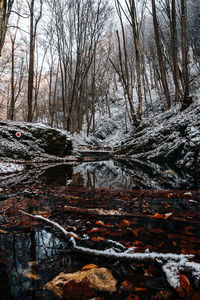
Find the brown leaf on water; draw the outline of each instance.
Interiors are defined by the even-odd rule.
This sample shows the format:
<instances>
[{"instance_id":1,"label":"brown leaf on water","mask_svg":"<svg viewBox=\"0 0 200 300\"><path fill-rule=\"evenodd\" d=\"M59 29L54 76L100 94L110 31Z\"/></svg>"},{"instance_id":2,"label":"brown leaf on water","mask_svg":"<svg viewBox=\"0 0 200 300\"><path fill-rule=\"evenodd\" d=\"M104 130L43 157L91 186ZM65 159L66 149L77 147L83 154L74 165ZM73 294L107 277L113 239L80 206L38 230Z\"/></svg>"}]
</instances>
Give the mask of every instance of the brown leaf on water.
<instances>
[{"instance_id":1,"label":"brown leaf on water","mask_svg":"<svg viewBox=\"0 0 200 300\"><path fill-rule=\"evenodd\" d=\"M99 220L95 222L95 224L101 226L105 226L104 222L100 220Z\"/></svg>"},{"instance_id":2,"label":"brown leaf on water","mask_svg":"<svg viewBox=\"0 0 200 300\"><path fill-rule=\"evenodd\" d=\"M131 231L136 238L138 238L140 230L140 228L136 229L131 229Z\"/></svg>"},{"instance_id":3,"label":"brown leaf on water","mask_svg":"<svg viewBox=\"0 0 200 300\"><path fill-rule=\"evenodd\" d=\"M100 236L96 236L98 237L94 236L90 238L92 239L91 240L95 242L99 242L105 240L105 238Z\"/></svg>"},{"instance_id":4,"label":"brown leaf on water","mask_svg":"<svg viewBox=\"0 0 200 300\"><path fill-rule=\"evenodd\" d=\"M108 229L102 227L100 228L92 228L89 232L88 230L89 235L91 233L102 232L106 232L107 230Z\"/></svg>"},{"instance_id":5,"label":"brown leaf on water","mask_svg":"<svg viewBox=\"0 0 200 300\"><path fill-rule=\"evenodd\" d=\"M158 219L162 219L166 220L174 214L171 213L163 214L155 213L153 216L153 218Z\"/></svg>"},{"instance_id":6,"label":"brown leaf on water","mask_svg":"<svg viewBox=\"0 0 200 300\"><path fill-rule=\"evenodd\" d=\"M186 255L187 254L197 255L196 254L196 250L188 248L184 248L181 250L182 254Z\"/></svg>"},{"instance_id":7,"label":"brown leaf on water","mask_svg":"<svg viewBox=\"0 0 200 300\"><path fill-rule=\"evenodd\" d=\"M136 287L135 290L137 292L142 292L147 291L147 288L141 287Z\"/></svg>"},{"instance_id":8,"label":"brown leaf on water","mask_svg":"<svg viewBox=\"0 0 200 300\"><path fill-rule=\"evenodd\" d=\"M125 219L124 220L123 219L119 225L119 227L130 227L131 224L130 221L129 221Z\"/></svg>"},{"instance_id":9,"label":"brown leaf on water","mask_svg":"<svg viewBox=\"0 0 200 300\"><path fill-rule=\"evenodd\" d=\"M120 289L123 291L130 292L134 290L134 288L133 283L127 280L126 280L122 282L120 286Z\"/></svg>"},{"instance_id":10,"label":"brown leaf on water","mask_svg":"<svg viewBox=\"0 0 200 300\"><path fill-rule=\"evenodd\" d=\"M191 284L190 286L190 282L186 275L182 274L180 274L179 277L180 282L180 286L176 288L177 294L178 292L179 297L184 298L185 296L190 294L192 289Z\"/></svg>"},{"instance_id":11,"label":"brown leaf on water","mask_svg":"<svg viewBox=\"0 0 200 300\"><path fill-rule=\"evenodd\" d=\"M167 196L169 199L173 197L175 195L173 193L169 193Z\"/></svg>"},{"instance_id":12,"label":"brown leaf on water","mask_svg":"<svg viewBox=\"0 0 200 300\"><path fill-rule=\"evenodd\" d=\"M163 214L155 213L153 216L153 218L158 219L163 219L164 217L164 215Z\"/></svg>"}]
</instances>

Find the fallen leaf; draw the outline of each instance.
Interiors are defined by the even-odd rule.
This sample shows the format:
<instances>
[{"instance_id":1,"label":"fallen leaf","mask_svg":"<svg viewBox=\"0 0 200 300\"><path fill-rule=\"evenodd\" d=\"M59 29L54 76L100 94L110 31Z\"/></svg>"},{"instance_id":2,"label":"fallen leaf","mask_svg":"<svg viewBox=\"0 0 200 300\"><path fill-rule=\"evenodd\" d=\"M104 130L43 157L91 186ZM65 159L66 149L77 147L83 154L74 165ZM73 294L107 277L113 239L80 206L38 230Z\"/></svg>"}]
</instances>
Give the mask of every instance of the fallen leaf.
<instances>
[{"instance_id":1,"label":"fallen leaf","mask_svg":"<svg viewBox=\"0 0 200 300\"><path fill-rule=\"evenodd\" d=\"M170 193L166 196L169 198L173 197L175 195L172 193Z\"/></svg>"},{"instance_id":2,"label":"fallen leaf","mask_svg":"<svg viewBox=\"0 0 200 300\"><path fill-rule=\"evenodd\" d=\"M180 282L180 286L176 288L176 290L178 294L181 298L184 298L188 293L190 289L190 282L186 275L182 274L180 274L179 277Z\"/></svg>"},{"instance_id":3,"label":"fallen leaf","mask_svg":"<svg viewBox=\"0 0 200 300\"><path fill-rule=\"evenodd\" d=\"M90 238L92 239L91 240L95 242L99 242L104 240L105 238L100 236L96 236L98 237L94 236Z\"/></svg>"},{"instance_id":4,"label":"fallen leaf","mask_svg":"<svg viewBox=\"0 0 200 300\"><path fill-rule=\"evenodd\" d=\"M143 244L143 243L144 242L140 241L137 240L132 243L135 247L136 246Z\"/></svg>"},{"instance_id":5,"label":"fallen leaf","mask_svg":"<svg viewBox=\"0 0 200 300\"><path fill-rule=\"evenodd\" d=\"M131 231L134 235L137 239L138 238L140 230L139 228L137 229L131 229Z\"/></svg>"},{"instance_id":6,"label":"fallen leaf","mask_svg":"<svg viewBox=\"0 0 200 300\"><path fill-rule=\"evenodd\" d=\"M80 238L76 236L76 235L72 233L68 233L69 238L70 237L74 237L72 238L79 240Z\"/></svg>"},{"instance_id":7,"label":"fallen leaf","mask_svg":"<svg viewBox=\"0 0 200 300\"><path fill-rule=\"evenodd\" d=\"M102 227L100 228L92 228L88 233L102 232L105 232L106 230L106 228Z\"/></svg>"},{"instance_id":8,"label":"fallen leaf","mask_svg":"<svg viewBox=\"0 0 200 300\"><path fill-rule=\"evenodd\" d=\"M163 214L155 213L153 216L153 218L158 219L160 219L164 217L164 215Z\"/></svg>"},{"instance_id":9,"label":"fallen leaf","mask_svg":"<svg viewBox=\"0 0 200 300\"><path fill-rule=\"evenodd\" d=\"M98 268L98 266L94 264L87 264L89 265L85 265L84 268L83 266L81 270L84 271L84 270L88 270Z\"/></svg>"},{"instance_id":10,"label":"fallen leaf","mask_svg":"<svg viewBox=\"0 0 200 300\"><path fill-rule=\"evenodd\" d=\"M124 220L123 219L119 225L119 227L129 227L131 225L130 221L129 221L125 219Z\"/></svg>"},{"instance_id":11,"label":"fallen leaf","mask_svg":"<svg viewBox=\"0 0 200 300\"><path fill-rule=\"evenodd\" d=\"M136 292L140 292L147 291L147 288L141 287L136 287L135 290Z\"/></svg>"},{"instance_id":12,"label":"fallen leaf","mask_svg":"<svg viewBox=\"0 0 200 300\"><path fill-rule=\"evenodd\" d=\"M133 283L127 280L126 280L122 282L120 286L120 289L124 291L129 292L133 291L134 289Z\"/></svg>"},{"instance_id":13,"label":"fallen leaf","mask_svg":"<svg viewBox=\"0 0 200 300\"><path fill-rule=\"evenodd\" d=\"M164 215L164 219L166 220L174 214L172 213L168 213Z\"/></svg>"},{"instance_id":14,"label":"fallen leaf","mask_svg":"<svg viewBox=\"0 0 200 300\"><path fill-rule=\"evenodd\" d=\"M101 226L105 226L104 222L100 220L98 220L98 222L97 220L95 224Z\"/></svg>"},{"instance_id":15,"label":"fallen leaf","mask_svg":"<svg viewBox=\"0 0 200 300\"><path fill-rule=\"evenodd\" d=\"M182 254L186 254L184 255L189 254L196 255L196 250L188 248L184 248L181 250Z\"/></svg>"}]
</instances>

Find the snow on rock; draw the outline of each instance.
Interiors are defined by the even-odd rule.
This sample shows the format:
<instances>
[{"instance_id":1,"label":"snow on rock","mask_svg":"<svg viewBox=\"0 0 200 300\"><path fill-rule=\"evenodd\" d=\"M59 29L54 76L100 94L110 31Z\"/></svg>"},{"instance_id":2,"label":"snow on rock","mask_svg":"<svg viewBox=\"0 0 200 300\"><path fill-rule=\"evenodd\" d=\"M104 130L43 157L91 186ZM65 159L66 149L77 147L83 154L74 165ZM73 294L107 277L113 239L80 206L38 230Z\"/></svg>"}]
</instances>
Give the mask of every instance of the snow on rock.
<instances>
[{"instance_id":1,"label":"snow on rock","mask_svg":"<svg viewBox=\"0 0 200 300\"><path fill-rule=\"evenodd\" d=\"M68 136L60 130L59 130L39 124L26 123L14 122L6 120L0 120L0 157L5 157L15 159L21 159L30 160L36 158L49 158L52 156L65 157L72 149L72 143Z\"/></svg>"},{"instance_id":2,"label":"snow on rock","mask_svg":"<svg viewBox=\"0 0 200 300\"><path fill-rule=\"evenodd\" d=\"M1 176L3 174L8 174L13 173L20 172L24 171L25 168L24 165L20 164L17 164L9 162L1 162L0 160L0 172Z\"/></svg>"},{"instance_id":3,"label":"snow on rock","mask_svg":"<svg viewBox=\"0 0 200 300\"><path fill-rule=\"evenodd\" d=\"M154 162L163 165L165 164L174 165L188 169L194 168L198 169L200 165L200 100L196 100L189 108L184 111L176 111L174 107L170 110L156 116L154 118L148 119L144 122L135 130L130 134L129 138L124 140L121 146L117 148L116 154L123 155L136 159Z\"/></svg>"}]
</instances>

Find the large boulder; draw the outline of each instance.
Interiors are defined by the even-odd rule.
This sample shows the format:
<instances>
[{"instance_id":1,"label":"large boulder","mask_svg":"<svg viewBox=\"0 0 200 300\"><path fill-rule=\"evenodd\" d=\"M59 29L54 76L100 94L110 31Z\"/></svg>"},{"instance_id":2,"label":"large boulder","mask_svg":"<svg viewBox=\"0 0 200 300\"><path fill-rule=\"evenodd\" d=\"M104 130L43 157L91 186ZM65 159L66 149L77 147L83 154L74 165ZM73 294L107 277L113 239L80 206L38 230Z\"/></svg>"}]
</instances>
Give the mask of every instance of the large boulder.
<instances>
[{"instance_id":1,"label":"large boulder","mask_svg":"<svg viewBox=\"0 0 200 300\"><path fill-rule=\"evenodd\" d=\"M72 142L67 136L65 132L49 127L40 124L24 123L14 122L6 120L0 120L0 157L4 157L8 158L17 159L30 160L36 158L48 158L48 156L53 156L64 157L69 154L72 149Z\"/></svg>"},{"instance_id":2,"label":"large boulder","mask_svg":"<svg viewBox=\"0 0 200 300\"><path fill-rule=\"evenodd\" d=\"M81 284L81 282L85 279L87 279L88 285L88 289L93 289L98 292L107 292L111 293L116 292L116 290L117 280L113 277L112 273L109 269L103 268L95 268L93 269L84 271L80 271L73 273L61 273L51 281L46 284L44 288L49 290L55 293L58 297L63 298L64 288L66 288L67 284L69 283L73 283L74 287L77 285L76 289L78 289L78 284L82 285ZM83 299L81 298L75 298L78 299ZM75 286L75 282L77 283Z\"/></svg>"}]
</instances>

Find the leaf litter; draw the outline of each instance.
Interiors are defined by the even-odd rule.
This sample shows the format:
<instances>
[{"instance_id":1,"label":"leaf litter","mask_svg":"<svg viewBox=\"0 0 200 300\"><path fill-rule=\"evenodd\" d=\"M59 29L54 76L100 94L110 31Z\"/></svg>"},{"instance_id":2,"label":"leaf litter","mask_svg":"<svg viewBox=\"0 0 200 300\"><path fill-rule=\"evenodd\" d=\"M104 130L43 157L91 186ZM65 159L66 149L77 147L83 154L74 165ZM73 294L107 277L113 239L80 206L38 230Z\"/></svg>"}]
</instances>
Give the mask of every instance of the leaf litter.
<instances>
[{"instance_id":1,"label":"leaf litter","mask_svg":"<svg viewBox=\"0 0 200 300\"><path fill-rule=\"evenodd\" d=\"M62 243L62 250L58 248L59 256L70 261L61 267L54 256L43 258L42 264L37 269L38 274L37 278L42 278L42 272L48 272L48 263L52 260L54 269L45 280L37 280L35 288L41 297L41 287L58 275L63 270L65 273L79 271L95 266L99 268L103 267L111 270L118 283L117 292L110 294L106 292L95 293L95 297L103 299L152 299L194 299L198 299L200 287L200 254L199 250L200 238L198 232L200 217L200 196L198 191L189 192L179 191L119 191L69 188L65 187L50 187L45 189L41 186L31 187L24 187L25 193L20 189L13 191L13 187L4 192L13 196L0 203L1 216L0 221L0 229L9 233L5 234L0 234L1 242L9 239L11 234L30 234L34 232L43 230L47 236L51 234L51 238L58 238L57 243ZM2 255L2 261L8 263L11 251ZM65 207L79 208L79 211L67 211ZM22 278L25 273L27 264L18 276ZM27 215L21 214L19 210L27 212ZM88 281L84 279L81 286ZM109 213L116 210L117 214ZM83 291L87 290L86 283ZM35 241L36 247L39 241ZM34 276L28 276L33 280ZM71 286L77 286L74 282ZM194 202L189 201L192 197Z\"/></svg>"}]
</instances>

